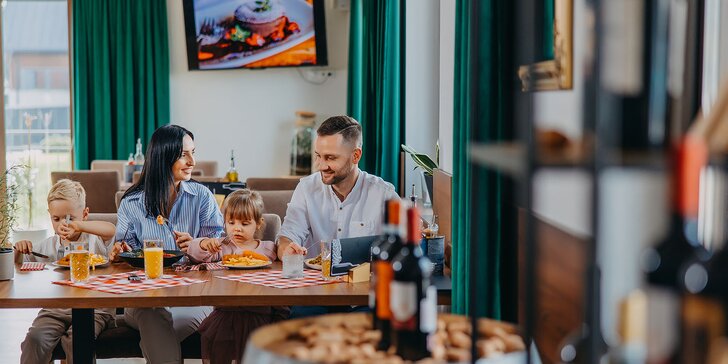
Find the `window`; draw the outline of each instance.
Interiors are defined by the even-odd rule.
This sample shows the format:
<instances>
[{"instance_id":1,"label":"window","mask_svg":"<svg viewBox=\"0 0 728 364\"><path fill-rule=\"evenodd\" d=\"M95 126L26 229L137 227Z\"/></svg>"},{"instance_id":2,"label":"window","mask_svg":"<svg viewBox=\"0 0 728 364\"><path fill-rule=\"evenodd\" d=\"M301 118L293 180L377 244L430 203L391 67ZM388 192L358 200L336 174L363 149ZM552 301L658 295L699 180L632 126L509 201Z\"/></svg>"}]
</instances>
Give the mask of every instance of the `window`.
<instances>
[{"instance_id":1,"label":"window","mask_svg":"<svg viewBox=\"0 0 728 364\"><path fill-rule=\"evenodd\" d=\"M51 228L47 208L46 197L51 185L50 171L71 170L71 136L68 41L68 5L66 1L2 0L2 5L3 63L5 130L6 166L23 165L28 167L17 177L30 187L21 190L19 228Z\"/></svg>"}]
</instances>

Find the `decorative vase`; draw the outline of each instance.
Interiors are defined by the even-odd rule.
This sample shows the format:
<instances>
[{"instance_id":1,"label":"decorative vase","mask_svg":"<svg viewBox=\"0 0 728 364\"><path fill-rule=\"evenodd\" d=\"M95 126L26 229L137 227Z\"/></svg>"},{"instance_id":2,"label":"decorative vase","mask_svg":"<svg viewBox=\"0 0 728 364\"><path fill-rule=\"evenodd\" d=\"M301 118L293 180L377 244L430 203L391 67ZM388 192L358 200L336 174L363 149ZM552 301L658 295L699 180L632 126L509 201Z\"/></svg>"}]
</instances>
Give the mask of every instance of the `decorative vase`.
<instances>
[{"instance_id":1,"label":"decorative vase","mask_svg":"<svg viewBox=\"0 0 728 364\"><path fill-rule=\"evenodd\" d=\"M14 262L14 253L13 249L0 248L0 281L10 280L14 278L15 267Z\"/></svg>"}]
</instances>

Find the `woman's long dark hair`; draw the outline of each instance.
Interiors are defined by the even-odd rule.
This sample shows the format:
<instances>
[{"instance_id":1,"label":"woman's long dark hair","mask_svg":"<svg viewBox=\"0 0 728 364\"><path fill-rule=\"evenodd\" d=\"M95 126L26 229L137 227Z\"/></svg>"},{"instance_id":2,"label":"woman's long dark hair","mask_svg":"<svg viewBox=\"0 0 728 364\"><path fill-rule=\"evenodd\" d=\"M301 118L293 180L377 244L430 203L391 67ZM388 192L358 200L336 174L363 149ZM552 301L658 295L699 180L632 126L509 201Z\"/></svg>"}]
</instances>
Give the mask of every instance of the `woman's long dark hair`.
<instances>
[{"instance_id":1,"label":"woman's long dark hair","mask_svg":"<svg viewBox=\"0 0 728 364\"><path fill-rule=\"evenodd\" d=\"M170 208L170 192L174 182L172 171L172 166L181 158L183 150L183 139L185 134L194 140L194 136L189 130L177 125L166 125L157 129L153 133L146 152L144 165L139 180L124 193L122 200L129 195L138 191L143 191L145 195L145 205L147 213L151 216L161 215L169 218Z\"/></svg>"}]
</instances>

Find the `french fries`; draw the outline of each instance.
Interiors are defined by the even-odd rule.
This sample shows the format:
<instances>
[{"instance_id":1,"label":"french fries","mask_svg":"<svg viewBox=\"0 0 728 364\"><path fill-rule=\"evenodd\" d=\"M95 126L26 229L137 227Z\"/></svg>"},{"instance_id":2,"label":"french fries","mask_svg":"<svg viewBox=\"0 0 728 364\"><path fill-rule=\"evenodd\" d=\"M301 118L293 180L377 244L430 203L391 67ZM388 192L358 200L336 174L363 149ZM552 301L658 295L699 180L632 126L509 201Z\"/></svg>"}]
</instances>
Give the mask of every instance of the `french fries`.
<instances>
[{"instance_id":1,"label":"french fries","mask_svg":"<svg viewBox=\"0 0 728 364\"><path fill-rule=\"evenodd\" d=\"M224 265L242 266L248 267L265 265L270 263L270 261L265 255L249 250L245 250L242 255L224 255L222 261Z\"/></svg>"},{"instance_id":2,"label":"french fries","mask_svg":"<svg viewBox=\"0 0 728 364\"><path fill-rule=\"evenodd\" d=\"M104 264L108 261L107 260L104 256L95 254L91 254L90 261L90 266L95 269L95 266ZM62 266L70 266L70 254L69 254L60 259L55 263Z\"/></svg>"}]
</instances>

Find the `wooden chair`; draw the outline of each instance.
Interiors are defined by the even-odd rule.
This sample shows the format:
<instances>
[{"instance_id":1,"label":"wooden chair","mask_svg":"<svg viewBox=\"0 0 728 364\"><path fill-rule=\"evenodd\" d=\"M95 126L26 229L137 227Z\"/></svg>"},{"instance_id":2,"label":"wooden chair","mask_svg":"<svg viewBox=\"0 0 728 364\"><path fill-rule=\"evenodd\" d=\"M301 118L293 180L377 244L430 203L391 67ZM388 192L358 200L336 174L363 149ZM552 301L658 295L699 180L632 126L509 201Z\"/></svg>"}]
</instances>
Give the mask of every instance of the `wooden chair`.
<instances>
[{"instance_id":1,"label":"wooden chair","mask_svg":"<svg viewBox=\"0 0 728 364\"><path fill-rule=\"evenodd\" d=\"M257 178L255 177L247 178L246 181L247 188L258 191L287 190L295 190L296 186L297 186L301 176L290 177L266 178Z\"/></svg>"},{"instance_id":2,"label":"wooden chair","mask_svg":"<svg viewBox=\"0 0 728 364\"><path fill-rule=\"evenodd\" d=\"M120 179L117 171L92 171L73 171L63 172L57 171L51 172L51 180L54 185L59 179L68 179L79 182L84 188L86 192L86 204L89 208L91 212L102 213L111 213L116 212L115 199L115 193L119 190L120 184Z\"/></svg>"},{"instance_id":3,"label":"wooden chair","mask_svg":"<svg viewBox=\"0 0 728 364\"><path fill-rule=\"evenodd\" d=\"M204 161L198 160L195 164L194 170L199 170L202 176L211 176L213 177L218 176L218 165L217 161Z\"/></svg>"}]
</instances>

